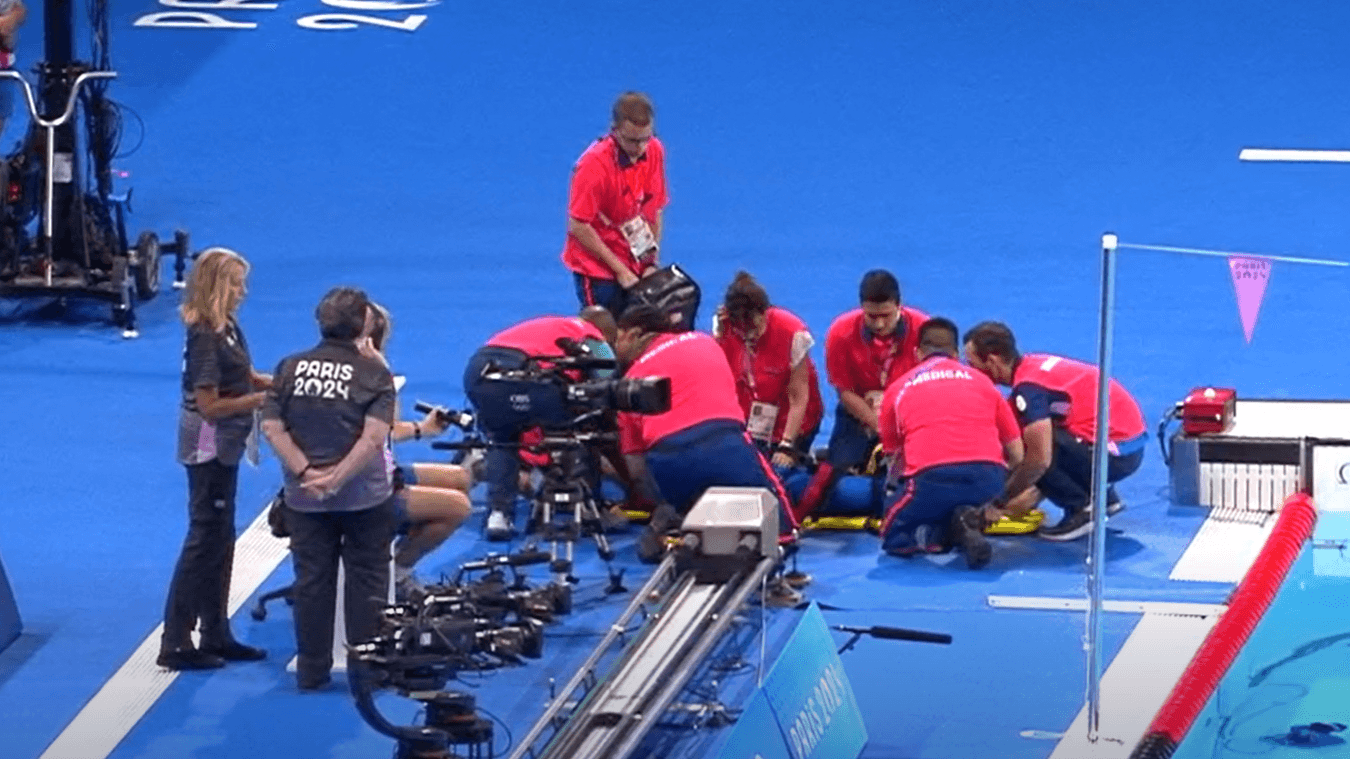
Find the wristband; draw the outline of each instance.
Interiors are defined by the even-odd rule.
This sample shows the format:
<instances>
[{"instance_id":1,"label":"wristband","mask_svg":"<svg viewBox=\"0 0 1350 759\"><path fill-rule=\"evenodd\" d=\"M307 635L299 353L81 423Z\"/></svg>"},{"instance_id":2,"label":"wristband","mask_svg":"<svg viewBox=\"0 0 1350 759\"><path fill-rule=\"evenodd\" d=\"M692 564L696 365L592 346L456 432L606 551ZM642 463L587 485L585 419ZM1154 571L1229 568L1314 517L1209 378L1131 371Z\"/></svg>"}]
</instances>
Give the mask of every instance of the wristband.
<instances>
[{"instance_id":1,"label":"wristband","mask_svg":"<svg viewBox=\"0 0 1350 759\"><path fill-rule=\"evenodd\" d=\"M413 423L413 427L414 431L413 434L414 440L421 440L422 436L422 431L419 423Z\"/></svg>"},{"instance_id":2,"label":"wristband","mask_svg":"<svg viewBox=\"0 0 1350 759\"><path fill-rule=\"evenodd\" d=\"M792 444L781 442L774 448L775 452L785 453L795 458L798 456L799 452Z\"/></svg>"}]
</instances>

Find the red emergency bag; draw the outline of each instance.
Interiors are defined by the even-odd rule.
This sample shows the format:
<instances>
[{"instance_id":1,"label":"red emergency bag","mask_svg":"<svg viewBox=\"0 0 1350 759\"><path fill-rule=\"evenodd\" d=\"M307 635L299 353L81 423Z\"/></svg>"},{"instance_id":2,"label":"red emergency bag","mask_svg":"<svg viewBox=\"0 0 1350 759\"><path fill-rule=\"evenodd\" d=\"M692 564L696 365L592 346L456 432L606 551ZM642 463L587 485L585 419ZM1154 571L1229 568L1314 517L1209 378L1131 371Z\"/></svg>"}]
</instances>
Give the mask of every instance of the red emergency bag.
<instances>
[{"instance_id":1,"label":"red emergency bag","mask_svg":"<svg viewBox=\"0 0 1350 759\"><path fill-rule=\"evenodd\" d=\"M1234 424L1236 411L1236 390L1228 388L1201 387L1193 389L1181 403L1181 421L1183 433L1188 436L1228 432Z\"/></svg>"}]
</instances>

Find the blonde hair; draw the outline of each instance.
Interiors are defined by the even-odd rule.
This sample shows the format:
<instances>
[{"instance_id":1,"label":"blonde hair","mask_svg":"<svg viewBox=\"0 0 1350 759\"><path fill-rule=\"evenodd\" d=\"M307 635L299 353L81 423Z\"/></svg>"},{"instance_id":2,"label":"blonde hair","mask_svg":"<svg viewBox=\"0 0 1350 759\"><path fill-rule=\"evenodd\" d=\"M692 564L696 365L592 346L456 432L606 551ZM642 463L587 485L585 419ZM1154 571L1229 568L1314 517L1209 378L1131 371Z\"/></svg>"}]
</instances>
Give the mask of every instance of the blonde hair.
<instances>
[{"instance_id":1,"label":"blonde hair","mask_svg":"<svg viewBox=\"0 0 1350 759\"><path fill-rule=\"evenodd\" d=\"M233 314L230 299L230 276L236 269L243 274L249 273L249 263L235 251L221 247L212 247L202 252L194 263L189 277L185 296L179 310L183 322L189 326L206 325L216 332L222 331Z\"/></svg>"}]
</instances>

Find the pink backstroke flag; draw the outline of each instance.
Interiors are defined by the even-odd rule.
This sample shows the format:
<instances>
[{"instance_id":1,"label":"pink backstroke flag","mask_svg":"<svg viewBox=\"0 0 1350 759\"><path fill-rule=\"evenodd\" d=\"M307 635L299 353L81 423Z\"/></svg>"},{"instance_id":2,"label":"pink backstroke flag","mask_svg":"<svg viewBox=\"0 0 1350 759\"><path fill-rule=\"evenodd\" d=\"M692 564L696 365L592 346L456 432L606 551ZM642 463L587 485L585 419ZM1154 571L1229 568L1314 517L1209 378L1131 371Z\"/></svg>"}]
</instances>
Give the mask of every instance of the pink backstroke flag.
<instances>
[{"instance_id":1,"label":"pink backstroke flag","mask_svg":"<svg viewBox=\"0 0 1350 759\"><path fill-rule=\"evenodd\" d=\"M1263 299L1272 271L1272 263L1269 259L1237 256L1230 256L1228 261L1239 309L1239 313L1246 341L1250 343Z\"/></svg>"}]
</instances>

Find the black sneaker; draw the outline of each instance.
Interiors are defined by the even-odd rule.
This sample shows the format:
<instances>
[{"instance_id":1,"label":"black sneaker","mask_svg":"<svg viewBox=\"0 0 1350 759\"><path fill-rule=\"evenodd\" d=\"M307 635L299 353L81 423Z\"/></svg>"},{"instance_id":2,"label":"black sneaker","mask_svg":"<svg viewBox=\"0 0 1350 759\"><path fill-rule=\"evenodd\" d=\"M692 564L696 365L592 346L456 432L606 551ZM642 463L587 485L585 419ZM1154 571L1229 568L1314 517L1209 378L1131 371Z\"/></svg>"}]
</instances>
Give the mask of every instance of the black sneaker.
<instances>
[{"instance_id":1,"label":"black sneaker","mask_svg":"<svg viewBox=\"0 0 1350 759\"><path fill-rule=\"evenodd\" d=\"M992 557L992 547L984 534L985 525L982 510L978 507L963 507L953 513L949 534L954 546L960 547L964 554L967 565L970 569L979 569L987 565Z\"/></svg>"},{"instance_id":2,"label":"black sneaker","mask_svg":"<svg viewBox=\"0 0 1350 759\"><path fill-rule=\"evenodd\" d=\"M678 529L682 518L674 508L667 504L661 504L652 513L651 519L640 535L636 546L639 559L646 564L658 563L663 557L667 549L666 536L672 531Z\"/></svg>"},{"instance_id":3,"label":"black sneaker","mask_svg":"<svg viewBox=\"0 0 1350 759\"><path fill-rule=\"evenodd\" d=\"M204 646L200 648L201 653L217 656L227 662L236 662L259 661L266 659L267 655L266 650L241 643L237 641L232 641L221 646Z\"/></svg>"},{"instance_id":4,"label":"black sneaker","mask_svg":"<svg viewBox=\"0 0 1350 759\"><path fill-rule=\"evenodd\" d=\"M315 676L297 676L297 688L302 692L313 692L323 690L331 684L331 675L327 673Z\"/></svg>"},{"instance_id":5,"label":"black sneaker","mask_svg":"<svg viewBox=\"0 0 1350 759\"><path fill-rule=\"evenodd\" d=\"M186 648L161 652L157 659L157 665L171 670L180 671L218 669L224 667L225 659L217 655L193 648Z\"/></svg>"},{"instance_id":6,"label":"black sneaker","mask_svg":"<svg viewBox=\"0 0 1350 759\"><path fill-rule=\"evenodd\" d=\"M1048 540L1061 542L1074 540L1087 534L1092 530L1093 524L1092 516L1088 507L1064 516L1057 524L1049 527L1041 527L1038 532L1039 536Z\"/></svg>"}]
</instances>

